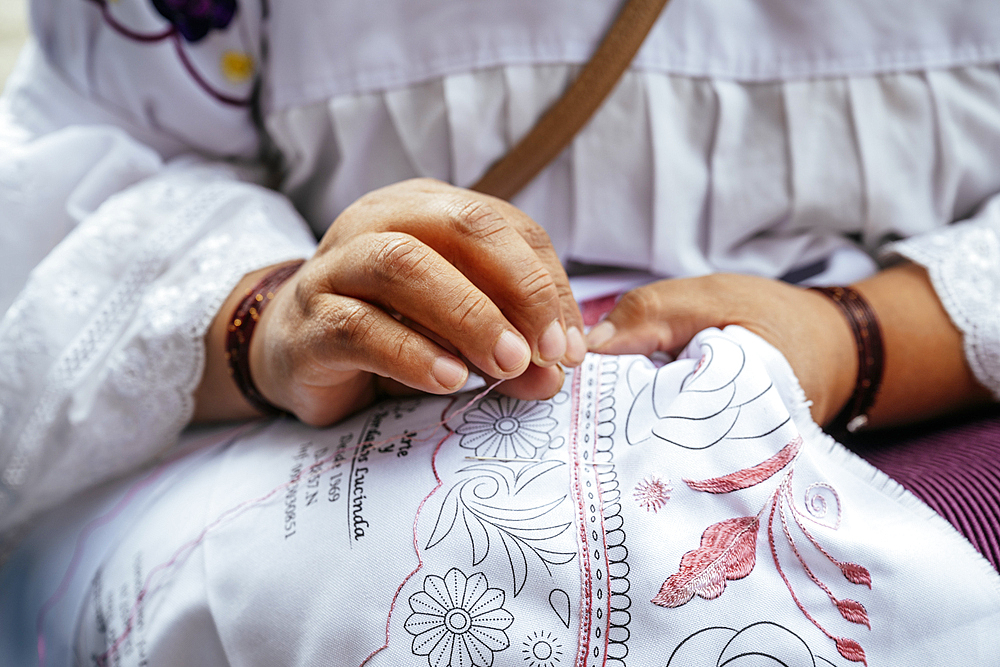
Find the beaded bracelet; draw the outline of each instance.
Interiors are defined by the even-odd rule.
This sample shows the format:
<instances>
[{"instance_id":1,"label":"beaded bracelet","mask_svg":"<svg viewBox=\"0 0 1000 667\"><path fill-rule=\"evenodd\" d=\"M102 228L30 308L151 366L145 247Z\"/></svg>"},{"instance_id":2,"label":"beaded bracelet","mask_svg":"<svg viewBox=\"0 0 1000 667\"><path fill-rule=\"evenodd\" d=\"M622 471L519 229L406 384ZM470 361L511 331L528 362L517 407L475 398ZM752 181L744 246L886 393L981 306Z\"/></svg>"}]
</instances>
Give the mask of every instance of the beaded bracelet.
<instances>
[{"instance_id":1,"label":"beaded bracelet","mask_svg":"<svg viewBox=\"0 0 1000 667\"><path fill-rule=\"evenodd\" d=\"M254 288L246 290L244 297L235 309L227 329L226 350L225 355L228 362L230 373L244 398L257 410L265 414L280 414L284 412L268 401L258 390L251 376L249 361L249 351L252 334L261 314L274 297L277 289L297 271L304 262L304 259L273 269L260 280Z\"/></svg>"},{"instance_id":2,"label":"beaded bracelet","mask_svg":"<svg viewBox=\"0 0 1000 667\"><path fill-rule=\"evenodd\" d=\"M858 357L858 372L854 391L844 407L831 423L833 428L842 427L852 433L866 426L869 420L868 413L875 401L882 382L884 367L884 350L881 330L875 313L865 298L854 288L847 286L841 287L815 287L809 288L823 294L834 302L846 316L856 342Z\"/></svg>"}]
</instances>

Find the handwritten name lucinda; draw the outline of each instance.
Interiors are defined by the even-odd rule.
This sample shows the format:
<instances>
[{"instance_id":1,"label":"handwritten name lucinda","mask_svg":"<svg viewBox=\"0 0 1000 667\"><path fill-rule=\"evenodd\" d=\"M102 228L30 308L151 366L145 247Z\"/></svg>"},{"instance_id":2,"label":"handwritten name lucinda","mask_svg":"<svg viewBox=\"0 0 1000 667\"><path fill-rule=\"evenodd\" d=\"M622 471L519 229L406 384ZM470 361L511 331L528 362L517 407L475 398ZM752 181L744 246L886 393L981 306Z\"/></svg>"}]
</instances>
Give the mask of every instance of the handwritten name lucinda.
<instances>
[{"instance_id":1,"label":"handwritten name lucinda","mask_svg":"<svg viewBox=\"0 0 1000 667\"><path fill-rule=\"evenodd\" d=\"M324 494L328 504L335 504L345 497L348 539L352 542L359 542L371 531L371 525L365 515L367 495L366 491L377 468L370 468L373 459L380 457L404 458L409 455L416 432L406 432L392 442L380 441L382 421L391 414L397 420L412 411L412 407L402 410L397 406L396 415L388 410L373 413L363 433L360 446L353 448L354 436L351 432L341 435L336 445L322 446L313 451L313 442L302 443L292 458L292 465L288 473L288 484L284 496L283 529L284 539L292 539L300 527L302 513L315 511L304 509L314 505L322 505L318 501ZM304 497L300 497L300 491L304 491Z\"/></svg>"}]
</instances>

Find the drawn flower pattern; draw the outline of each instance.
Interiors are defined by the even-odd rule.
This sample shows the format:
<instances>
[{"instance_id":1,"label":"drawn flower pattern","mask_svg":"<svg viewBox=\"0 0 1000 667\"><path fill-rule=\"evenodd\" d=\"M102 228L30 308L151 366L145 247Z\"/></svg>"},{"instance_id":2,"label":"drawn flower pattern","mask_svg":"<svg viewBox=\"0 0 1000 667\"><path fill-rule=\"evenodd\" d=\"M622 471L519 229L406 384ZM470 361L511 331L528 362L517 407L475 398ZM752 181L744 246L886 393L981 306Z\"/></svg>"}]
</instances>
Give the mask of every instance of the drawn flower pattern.
<instances>
[{"instance_id":1,"label":"drawn flower pattern","mask_svg":"<svg viewBox=\"0 0 1000 667\"><path fill-rule=\"evenodd\" d=\"M556 667L561 664L564 653L562 644L555 635L546 631L535 631L522 642L522 652L523 660L527 667Z\"/></svg>"},{"instance_id":2,"label":"drawn flower pattern","mask_svg":"<svg viewBox=\"0 0 1000 667\"><path fill-rule=\"evenodd\" d=\"M491 667L494 653L507 649L511 645L505 631L513 622L514 616L504 609L505 595L503 590L489 587L486 575L478 572L467 578L458 568L453 568L443 577L429 575L425 578L423 590L410 596L409 603L412 612L403 626L413 637L412 650L415 655L427 656L430 667Z\"/></svg>"},{"instance_id":3,"label":"drawn flower pattern","mask_svg":"<svg viewBox=\"0 0 1000 667\"><path fill-rule=\"evenodd\" d=\"M832 667L833 663L815 654L803 638L789 629L774 622L766 621L752 624L740 630L724 627L710 627L694 633L679 644L670 656L667 667L682 665L686 667L714 667L719 664L731 667L748 667L760 665L812 665L816 667Z\"/></svg>"},{"instance_id":4,"label":"drawn flower pattern","mask_svg":"<svg viewBox=\"0 0 1000 667\"><path fill-rule=\"evenodd\" d=\"M495 457L508 459L517 458L535 458L538 449L548 446L551 432L558 423L551 415L552 405L540 402L527 402L502 396L489 398L481 402L479 407L464 414L464 422L455 431L462 436L460 446L467 449L475 450L477 456Z\"/></svg>"}]
</instances>

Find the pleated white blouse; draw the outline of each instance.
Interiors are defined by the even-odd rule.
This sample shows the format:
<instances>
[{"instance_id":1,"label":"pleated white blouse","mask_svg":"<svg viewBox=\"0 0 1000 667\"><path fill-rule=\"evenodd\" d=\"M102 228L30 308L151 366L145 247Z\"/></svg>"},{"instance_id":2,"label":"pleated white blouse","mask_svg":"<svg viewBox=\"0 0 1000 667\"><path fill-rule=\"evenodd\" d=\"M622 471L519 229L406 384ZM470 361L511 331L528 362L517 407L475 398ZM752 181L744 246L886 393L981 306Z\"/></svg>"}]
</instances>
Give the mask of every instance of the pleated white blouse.
<instances>
[{"instance_id":1,"label":"pleated white blouse","mask_svg":"<svg viewBox=\"0 0 1000 667\"><path fill-rule=\"evenodd\" d=\"M419 175L468 186L529 129L587 58L618 8L605 0L469 2L465 0L384 0L348 3L296 0L273 3L211 1L211 18L159 14L150 0L37 0L32 9L35 36L0 99L0 503L0 532L91 484L130 471L168 449L189 420L204 358L203 334L222 301L244 272L275 262L310 255L317 239L349 203L374 188ZM877 270L876 258L897 252L927 266L948 312L965 335L967 358L978 378L1000 397L1000 15L992 1L839 0L802 3L780 0L673 0L620 85L568 149L513 201L546 228L564 260L639 269L667 277L731 271L817 282L849 282Z\"/></svg>"}]
</instances>

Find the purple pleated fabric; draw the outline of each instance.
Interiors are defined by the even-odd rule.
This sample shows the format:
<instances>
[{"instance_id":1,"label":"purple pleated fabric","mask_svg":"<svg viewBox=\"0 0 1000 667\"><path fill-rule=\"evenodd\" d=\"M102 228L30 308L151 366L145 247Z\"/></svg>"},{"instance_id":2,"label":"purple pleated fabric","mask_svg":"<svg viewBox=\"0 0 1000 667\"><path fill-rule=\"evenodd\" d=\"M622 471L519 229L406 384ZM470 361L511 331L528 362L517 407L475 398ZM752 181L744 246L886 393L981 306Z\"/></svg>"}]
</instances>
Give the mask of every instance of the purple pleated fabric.
<instances>
[{"instance_id":1,"label":"purple pleated fabric","mask_svg":"<svg viewBox=\"0 0 1000 667\"><path fill-rule=\"evenodd\" d=\"M1000 411L994 408L990 412L892 431L869 433L853 436L838 434L838 438L859 455L884 472L926 503L961 532L996 569L1000 571Z\"/></svg>"}]
</instances>

